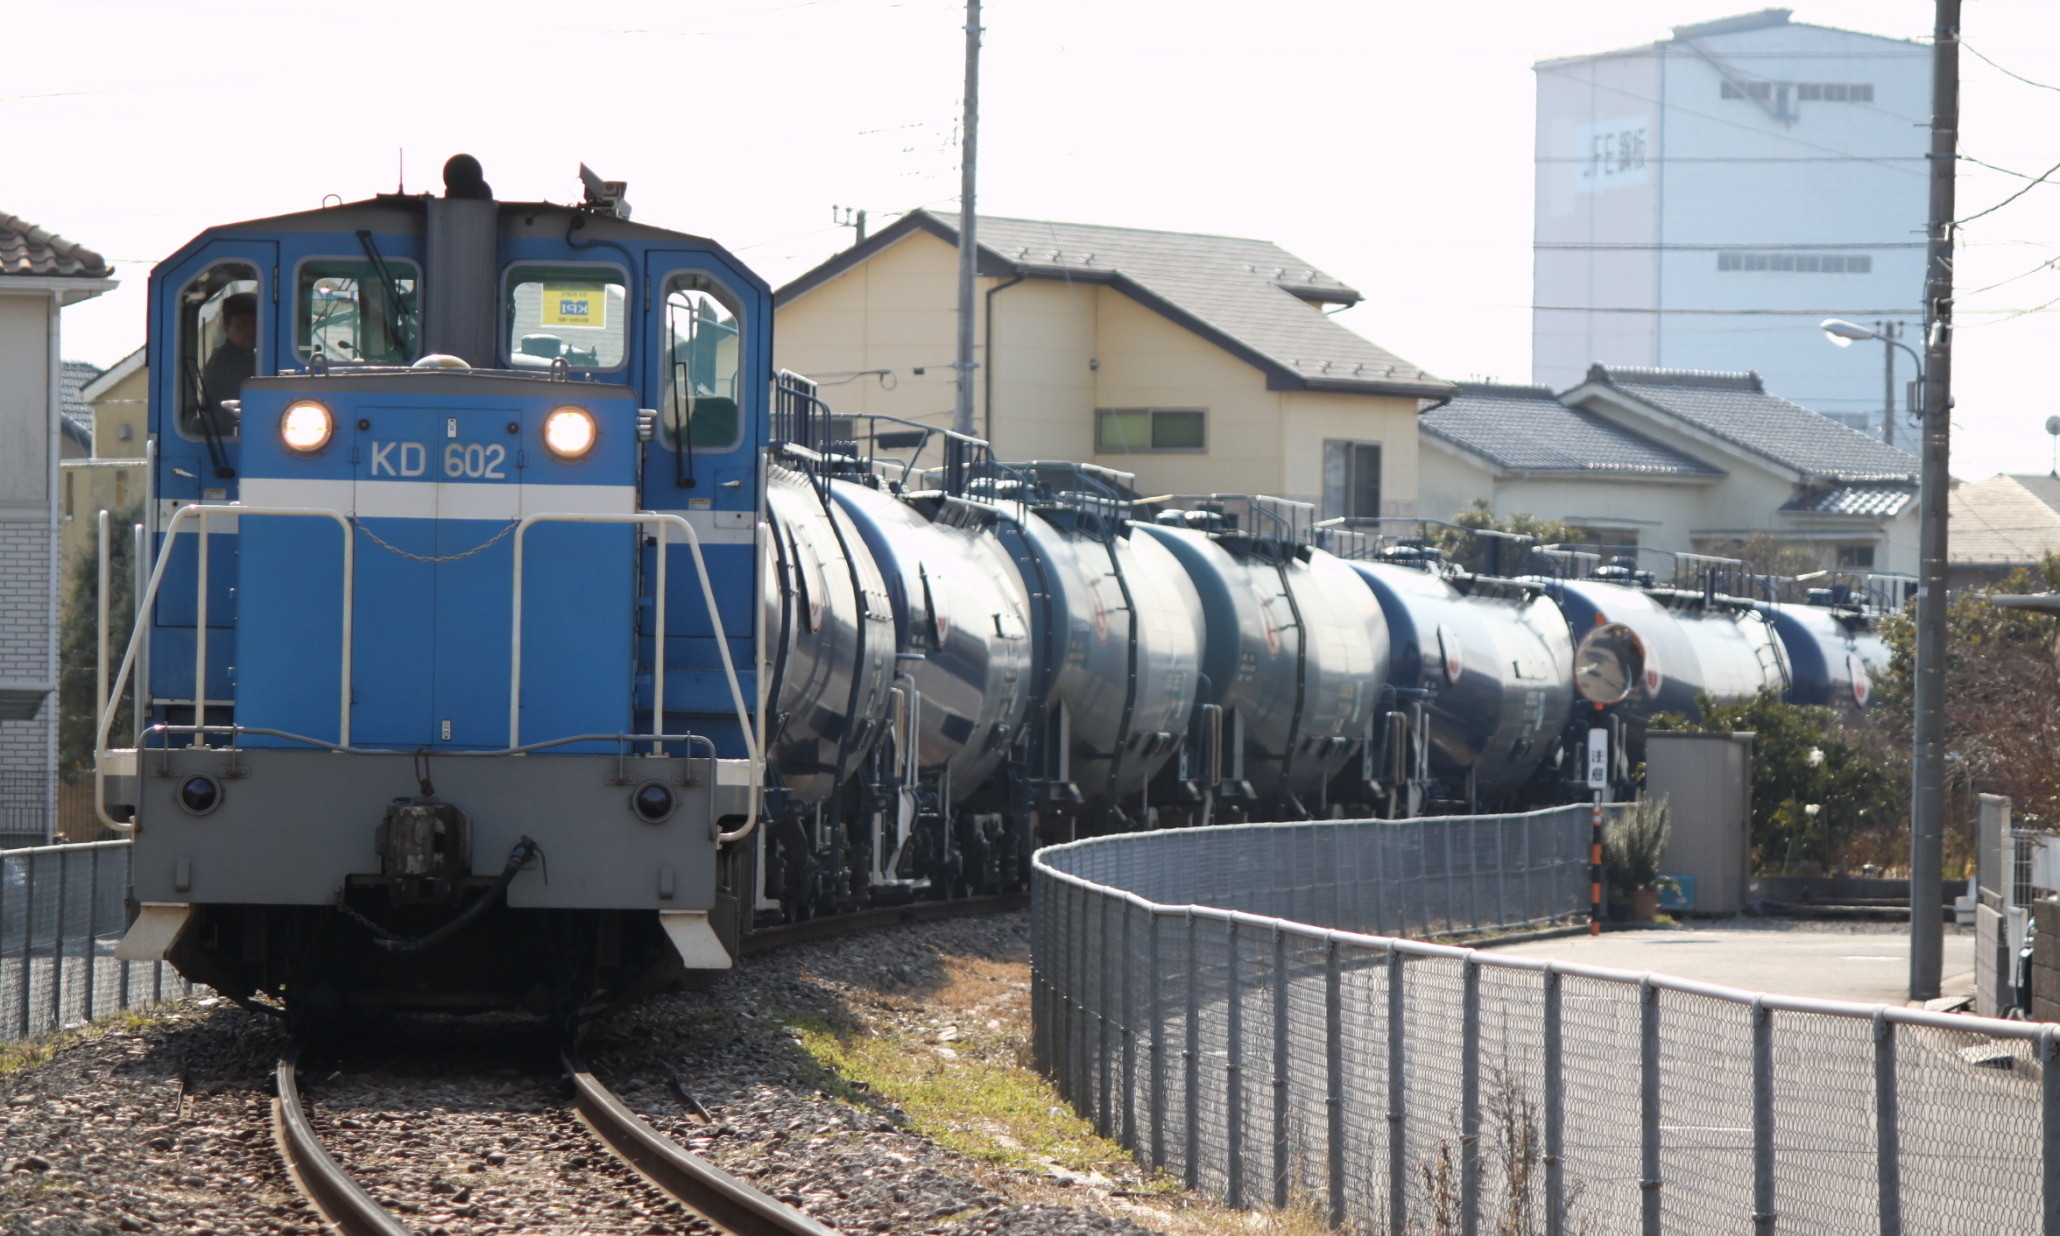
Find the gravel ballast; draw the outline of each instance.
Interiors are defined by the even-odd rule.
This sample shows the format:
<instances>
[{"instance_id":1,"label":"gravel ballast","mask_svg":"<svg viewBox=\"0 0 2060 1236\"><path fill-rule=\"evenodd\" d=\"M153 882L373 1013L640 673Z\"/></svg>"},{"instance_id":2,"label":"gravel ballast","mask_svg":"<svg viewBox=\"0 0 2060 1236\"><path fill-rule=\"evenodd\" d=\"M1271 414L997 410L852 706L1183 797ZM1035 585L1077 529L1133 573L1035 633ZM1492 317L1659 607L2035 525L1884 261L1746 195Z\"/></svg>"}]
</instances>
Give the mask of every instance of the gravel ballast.
<instances>
[{"instance_id":1,"label":"gravel ballast","mask_svg":"<svg viewBox=\"0 0 2060 1236\"><path fill-rule=\"evenodd\" d=\"M1031 1155L969 1157L917 1132L894 1103L837 1081L801 1045L796 1019L970 1064L972 1052L1028 1058L1027 916L1018 913L859 933L755 955L704 991L667 994L591 1030L584 1050L595 1073L669 1136L841 1231L993 1236L1198 1230L1188 1204L1135 1171L1083 1171ZM323 1229L286 1174L269 1135L270 1069L288 1040L273 1020L206 996L152 1014L67 1033L47 1061L0 1075L0 1233L46 1236L118 1232L318 1233ZM404 1063L397 1044L422 1032L398 1023L310 1059L301 1079L317 1129L334 1154L425 1236L510 1232L610 1234L706 1231L610 1160L570 1115L565 1094L541 1068L488 1059L460 1072ZM431 1038L497 1032L477 1022L444 1020ZM969 966L982 977L968 985L952 976Z\"/></svg>"}]
</instances>

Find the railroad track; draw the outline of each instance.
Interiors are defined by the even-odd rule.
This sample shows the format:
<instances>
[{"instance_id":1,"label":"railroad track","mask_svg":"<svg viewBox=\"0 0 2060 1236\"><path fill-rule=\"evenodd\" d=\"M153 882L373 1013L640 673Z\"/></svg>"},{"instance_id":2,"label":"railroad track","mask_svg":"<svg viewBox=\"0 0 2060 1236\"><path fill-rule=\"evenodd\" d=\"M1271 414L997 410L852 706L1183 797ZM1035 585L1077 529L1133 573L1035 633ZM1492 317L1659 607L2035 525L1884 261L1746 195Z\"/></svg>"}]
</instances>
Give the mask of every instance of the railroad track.
<instances>
[{"instance_id":1,"label":"railroad track","mask_svg":"<svg viewBox=\"0 0 2060 1236\"><path fill-rule=\"evenodd\" d=\"M565 1049L560 1060L572 1084L574 1113L596 1140L657 1190L723 1231L740 1236L833 1236L832 1230L799 1211L755 1189L657 1133L588 1072L573 1050ZM276 1067L273 1118L275 1137L293 1180L340 1236L414 1236L410 1229L372 1197L329 1155L308 1119L300 1096L295 1057L281 1057Z\"/></svg>"},{"instance_id":2,"label":"railroad track","mask_svg":"<svg viewBox=\"0 0 2060 1236\"><path fill-rule=\"evenodd\" d=\"M1025 891L987 895L944 901L919 901L900 906L838 914L754 930L744 937L740 950L748 954L783 945L849 933L856 930L1026 909L1031 895Z\"/></svg>"}]
</instances>

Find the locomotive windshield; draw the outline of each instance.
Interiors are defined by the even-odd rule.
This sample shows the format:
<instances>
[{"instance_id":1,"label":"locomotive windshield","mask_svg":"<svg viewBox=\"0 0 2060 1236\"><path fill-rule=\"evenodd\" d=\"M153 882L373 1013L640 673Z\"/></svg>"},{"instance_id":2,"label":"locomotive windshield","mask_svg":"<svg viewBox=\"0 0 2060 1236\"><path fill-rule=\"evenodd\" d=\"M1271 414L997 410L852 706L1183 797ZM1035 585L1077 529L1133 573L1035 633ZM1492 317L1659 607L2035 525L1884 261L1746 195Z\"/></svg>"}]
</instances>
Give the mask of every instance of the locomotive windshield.
<instances>
[{"instance_id":1,"label":"locomotive windshield","mask_svg":"<svg viewBox=\"0 0 2060 1236\"><path fill-rule=\"evenodd\" d=\"M511 369L548 369L558 359L574 370L605 370L619 368L625 361L628 328L625 278L615 267L518 265L508 271L504 320L506 327L504 345Z\"/></svg>"},{"instance_id":2,"label":"locomotive windshield","mask_svg":"<svg viewBox=\"0 0 2060 1236\"><path fill-rule=\"evenodd\" d=\"M687 444L694 449L727 450L738 444L740 429L738 410L740 320L727 292L703 274L683 273L672 276L667 285L663 423L665 441L677 449L684 426Z\"/></svg>"},{"instance_id":3,"label":"locomotive windshield","mask_svg":"<svg viewBox=\"0 0 2060 1236\"><path fill-rule=\"evenodd\" d=\"M297 353L303 361L319 354L332 363L408 364L414 359L418 274L413 262L386 260L383 272L367 260L311 259L301 265L297 281L295 336Z\"/></svg>"}]
</instances>

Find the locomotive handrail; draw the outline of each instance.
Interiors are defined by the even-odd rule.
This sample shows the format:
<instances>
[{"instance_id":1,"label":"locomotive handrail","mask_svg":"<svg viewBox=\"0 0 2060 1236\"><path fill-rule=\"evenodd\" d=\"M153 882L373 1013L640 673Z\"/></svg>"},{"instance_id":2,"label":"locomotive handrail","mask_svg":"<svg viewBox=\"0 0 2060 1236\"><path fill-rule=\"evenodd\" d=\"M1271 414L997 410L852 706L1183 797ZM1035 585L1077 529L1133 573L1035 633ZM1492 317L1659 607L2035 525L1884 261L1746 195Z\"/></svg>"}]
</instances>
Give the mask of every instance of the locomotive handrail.
<instances>
[{"instance_id":1,"label":"locomotive handrail","mask_svg":"<svg viewBox=\"0 0 2060 1236\"><path fill-rule=\"evenodd\" d=\"M475 750L459 749L437 749L432 754L439 760L520 755L555 747L585 742L613 742L630 747L655 740L667 743L697 744L709 747L712 759L718 759L712 739L691 730L673 734L641 734L594 732L534 742L511 748ZM423 748L368 748L346 747L324 740L268 727L234 725L211 725L203 727L186 725L154 724L145 729L143 736L193 734L256 735L276 738L331 752L356 755L421 757ZM152 751L170 751L166 748L143 748Z\"/></svg>"},{"instance_id":2,"label":"locomotive handrail","mask_svg":"<svg viewBox=\"0 0 2060 1236\"><path fill-rule=\"evenodd\" d=\"M177 509L164 527L164 542L136 607L138 616L111 692L102 692L97 702L100 714L95 729L95 813L103 825L120 832L134 831L134 824L115 821L107 812L105 796L108 733L114 712L109 700L121 694L132 671L138 648L152 625L144 620L154 605L181 526L191 515L199 525L196 578L195 733L210 732L205 723L207 629L208 519L211 514L328 518L337 523L344 537L340 669L339 742L347 748L349 739L353 628L354 540L348 519L338 511L317 508L255 507L237 503L192 503ZM106 555L106 539L102 536L101 555Z\"/></svg>"},{"instance_id":3,"label":"locomotive handrail","mask_svg":"<svg viewBox=\"0 0 2060 1236\"><path fill-rule=\"evenodd\" d=\"M667 529L680 528L694 561L722 667L731 694L750 766L750 789L746 823L736 831L738 838L749 834L757 822L760 787L759 744L732 659L713 588L696 531L682 515L645 511L624 514L578 513L538 513L525 516L515 528L512 576L509 749L520 748L523 570L526 531L541 522L653 525L659 528L654 589L653 731L663 728L666 623ZM652 754L662 753L663 743L654 741ZM761 523L755 541L763 543Z\"/></svg>"}]
</instances>

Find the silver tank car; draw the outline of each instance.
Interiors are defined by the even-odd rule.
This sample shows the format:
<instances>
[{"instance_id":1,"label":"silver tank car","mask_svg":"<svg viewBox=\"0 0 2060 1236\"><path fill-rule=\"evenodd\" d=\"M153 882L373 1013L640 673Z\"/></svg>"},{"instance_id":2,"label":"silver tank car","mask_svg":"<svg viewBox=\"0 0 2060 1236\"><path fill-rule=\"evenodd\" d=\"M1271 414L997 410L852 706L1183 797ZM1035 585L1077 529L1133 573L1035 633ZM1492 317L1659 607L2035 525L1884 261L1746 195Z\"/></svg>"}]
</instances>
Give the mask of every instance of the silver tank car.
<instances>
[{"instance_id":1,"label":"silver tank car","mask_svg":"<svg viewBox=\"0 0 2060 1236\"><path fill-rule=\"evenodd\" d=\"M832 481L831 499L850 516L884 577L904 666L901 680L915 709L917 766L924 778L936 777L944 807L956 805L982 786L1003 760L1020 729L1029 702L1030 656L1025 590L1014 566L990 532L996 513L984 504L932 494L898 498L856 482Z\"/></svg>"},{"instance_id":2,"label":"silver tank car","mask_svg":"<svg viewBox=\"0 0 2060 1236\"><path fill-rule=\"evenodd\" d=\"M768 471L767 513L777 570L762 572L765 638L772 682L767 752L786 790L808 805L820 803L855 775L881 733L887 717L895 670L895 627L884 578L847 513L823 499L809 479L777 467Z\"/></svg>"},{"instance_id":3,"label":"silver tank car","mask_svg":"<svg viewBox=\"0 0 2060 1236\"><path fill-rule=\"evenodd\" d=\"M1035 677L1033 724L1042 725L1044 765L1032 773L1040 783L1039 810L1064 813L1069 798L1096 827L1149 825L1152 806L1142 801L1142 791L1187 737L1197 686L1197 664L1203 637L1200 599L1186 573L1168 550L1150 536L1134 535L1127 504L1077 487L1096 479L1076 465L1025 465L1045 483L1016 502L1002 502L998 532L1023 575L1031 605Z\"/></svg>"},{"instance_id":4,"label":"silver tank car","mask_svg":"<svg viewBox=\"0 0 2060 1236\"><path fill-rule=\"evenodd\" d=\"M1192 511L1163 511L1157 523L1137 525L1171 551L1196 588L1204 620L1202 702L1222 708L1222 767L1214 772L1225 808L1260 818L1298 818L1327 812L1329 783L1364 742L1388 660L1385 629L1361 582L1341 560L1304 543L1309 511L1306 505L1268 498L1210 498Z\"/></svg>"},{"instance_id":5,"label":"silver tank car","mask_svg":"<svg viewBox=\"0 0 2060 1236\"><path fill-rule=\"evenodd\" d=\"M1593 627L1615 622L1632 628L1642 647L1642 674L1619 709L1627 717L1641 720L1665 711L1697 716L1697 694L1706 693L1718 699L1744 699L1767 687L1785 690L1790 676L1787 658L1768 618L1744 602L1689 593L1652 592L1605 582L1581 580L1556 582L1550 589L1564 614L1576 644Z\"/></svg>"},{"instance_id":6,"label":"silver tank car","mask_svg":"<svg viewBox=\"0 0 2060 1236\"><path fill-rule=\"evenodd\" d=\"M1389 632L1392 666L1387 679L1394 691L1389 707L1401 713L1420 740L1420 767L1395 780L1393 790L1419 800L1395 806L1412 815L1428 807L1473 810L1504 808L1554 749L1572 705L1572 639L1559 609L1536 588L1468 576L1451 577L1394 563L1351 561L1350 566L1377 598Z\"/></svg>"},{"instance_id":7,"label":"silver tank car","mask_svg":"<svg viewBox=\"0 0 2060 1236\"><path fill-rule=\"evenodd\" d=\"M1872 615L1860 609L1809 604L1759 603L1756 607L1769 619L1787 654L1792 676L1789 697L1792 703L1857 710L1869 707L1873 699L1873 681L1889 667L1890 652L1878 634Z\"/></svg>"}]
</instances>

